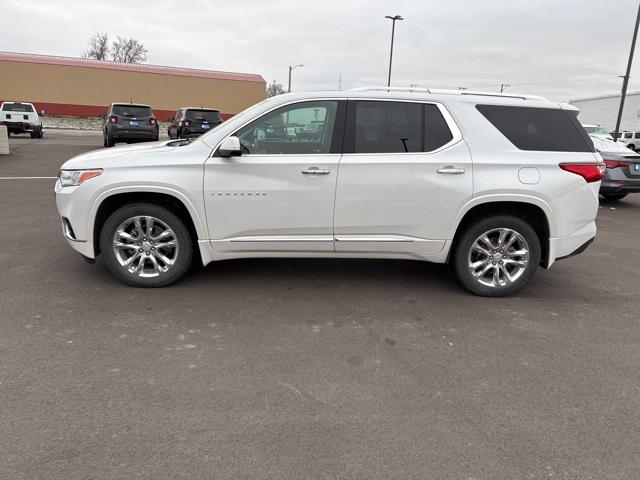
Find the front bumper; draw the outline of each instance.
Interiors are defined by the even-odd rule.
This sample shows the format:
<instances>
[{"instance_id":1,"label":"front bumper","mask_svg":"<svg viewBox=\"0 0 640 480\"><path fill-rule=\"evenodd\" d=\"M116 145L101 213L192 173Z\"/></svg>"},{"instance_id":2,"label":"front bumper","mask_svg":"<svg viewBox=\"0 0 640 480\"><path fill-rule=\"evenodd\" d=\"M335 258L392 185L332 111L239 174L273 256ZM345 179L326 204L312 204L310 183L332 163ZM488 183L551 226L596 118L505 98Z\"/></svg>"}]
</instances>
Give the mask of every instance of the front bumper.
<instances>
[{"instance_id":1,"label":"front bumper","mask_svg":"<svg viewBox=\"0 0 640 480\"><path fill-rule=\"evenodd\" d=\"M593 221L578 230L572 234L560 237L553 237L549 239L549 260L546 267L548 268L557 260L578 254L585 250L588 246L595 238L597 231L595 221Z\"/></svg>"},{"instance_id":2,"label":"front bumper","mask_svg":"<svg viewBox=\"0 0 640 480\"><path fill-rule=\"evenodd\" d=\"M83 200L74 197L72 202L72 196L74 192L78 187L61 187L59 179L54 186L57 211L61 219L61 226L63 235L73 249L85 257L91 259L95 258L95 254L93 236L87 233L87 212L86 205L88 199Z\"/></svg>"}]
</instances>

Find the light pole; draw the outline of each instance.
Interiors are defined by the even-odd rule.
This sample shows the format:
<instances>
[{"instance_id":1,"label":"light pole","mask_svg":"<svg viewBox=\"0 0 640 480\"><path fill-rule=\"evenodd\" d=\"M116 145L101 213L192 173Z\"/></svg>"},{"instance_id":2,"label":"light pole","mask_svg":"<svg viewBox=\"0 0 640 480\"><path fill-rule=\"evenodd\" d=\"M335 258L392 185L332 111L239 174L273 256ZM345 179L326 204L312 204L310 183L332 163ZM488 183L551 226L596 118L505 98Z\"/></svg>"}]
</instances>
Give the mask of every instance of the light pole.
<instances>
[{"instance_id":1,"label":"light pole","mask_svg":"<svg viewBox=\"0 0 640 480\"><path fill-rule=\"evenodd\" d=\"M388 19L392 20L392 33L391 37L390 58L389 62L388 83L388 87L390 87L391 73L392 66L393 48L394 41L395 23L398 20L403 20L403 17L399 15L394 15L396 16L385 16L386 19Z\"/></svg>"},{"instance_id":2,"label":"light pole","mask_svg":"<svg viewBox=\"0 0 640 480\"><path fill-rule=\"evenodd\" d=\"M299 67L303 67L305 65L300 64L299 65L291 66L289 66L288 81L288 88L287 92L290 92L291 90L291 78L292 70Z\"/></svg>"},{"instance_id":3,"label":"light pole","mask_svg":"<svg viewBox=\"0 0 640 480\"><path fill-rule=\"evenodd\" d=\"M617 141L623 112L627 89L633 58L640 21L640 4L639 6L631 45L626 74L622 77L623 81L620 104L614 132L614 141Z\"/></svg>"}]
</instances>

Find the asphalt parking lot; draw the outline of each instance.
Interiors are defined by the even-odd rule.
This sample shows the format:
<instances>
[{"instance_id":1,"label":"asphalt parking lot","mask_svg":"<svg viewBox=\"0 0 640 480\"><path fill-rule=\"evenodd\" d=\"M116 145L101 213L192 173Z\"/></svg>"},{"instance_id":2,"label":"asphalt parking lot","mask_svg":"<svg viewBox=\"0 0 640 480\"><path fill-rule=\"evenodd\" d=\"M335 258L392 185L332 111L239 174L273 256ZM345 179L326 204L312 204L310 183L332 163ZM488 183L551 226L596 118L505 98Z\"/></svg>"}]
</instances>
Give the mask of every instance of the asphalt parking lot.
<instances>
[{"instance_id":1,"label":"asphalt parking lot","mask_svg":"<svg viewBox=\"0 0 640 480\"><path fill-rule=\"evenodd\" d=\"M10 156L0 156L1 239L0 262L0 472L1 479L265 478L280 479L414 478L419 479L627 479L640 477L640 248L640 195L615 203L601 203L596 241L583 255L559 262L549 271L540 271L530 286L514 297L502 299L477 298L463 291L447 267L406 261L306 260L248 260L224 262L193 270L177 286L151 290L128 288L109 274L101 261L89 266L65 244L55 209L52 179L6 177L54 177L65 159L103 144L98 134L47 131L44 141L12 136Z\"/></svg>"}]
</instances>

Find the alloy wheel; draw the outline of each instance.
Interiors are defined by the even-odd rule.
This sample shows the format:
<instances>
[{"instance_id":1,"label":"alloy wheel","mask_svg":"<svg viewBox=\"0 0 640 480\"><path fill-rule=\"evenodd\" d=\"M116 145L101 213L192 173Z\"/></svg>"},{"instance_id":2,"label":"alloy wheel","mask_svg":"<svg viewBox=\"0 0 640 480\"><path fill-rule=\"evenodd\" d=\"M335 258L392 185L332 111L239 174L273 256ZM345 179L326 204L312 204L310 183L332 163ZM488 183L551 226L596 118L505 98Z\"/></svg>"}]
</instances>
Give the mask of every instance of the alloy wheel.
<instances>
[{"instance_id":1,"label":"alloy wheel","mask_svg":"<svg viewBox=\"0 0 640 480\"><path fill-rule=\"evenodd\" d=\"M468 269L474 279L480 284L495 288L508 286L519 279L527 269L529 262L530 251L528 243L523 236L514 230L506 228L496 228L488 231L480 235L473 243L468 255Z\"/></svg>"},{"instance_id":2,"label":"alloy wheel","mask_svg":"<svg viewBox=\"0 0 640 480\"><path fill-rule=\"evenodd\" d=\"M175 233L166 223L152 216L135 216L126 220L119 225L113 237L112 245L115 256L119 264L131 274L143 277L156 277L169 271L175 263L179 253L179 244Z\"/></svg>"}]
</instances>

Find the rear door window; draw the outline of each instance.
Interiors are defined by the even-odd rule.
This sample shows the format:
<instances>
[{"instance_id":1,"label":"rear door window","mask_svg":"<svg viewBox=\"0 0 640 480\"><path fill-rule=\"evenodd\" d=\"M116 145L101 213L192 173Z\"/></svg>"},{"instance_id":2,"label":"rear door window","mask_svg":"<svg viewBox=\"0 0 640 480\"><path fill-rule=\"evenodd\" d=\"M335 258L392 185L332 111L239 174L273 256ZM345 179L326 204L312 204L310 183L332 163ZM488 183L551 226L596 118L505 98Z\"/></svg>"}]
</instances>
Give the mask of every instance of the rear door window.
<instances>
[{"instance_id":1,"label":"rear door window","mask_svg":"<svg viewBox=\"0 0 640 480\"><path fill-rule=\"evenodd\" d=\"M424 151L428 152L436 150L450 142L454 138L448 125L439 108L433 104L425 104L424 121Z\"/></svg>"},{"instance_id":2,"label":"rear door window","mask_svg":"<svg viewBox=\"0 0 640 480\"><path fill-rule=\"evenodd\" d=\"M117 116L130 117L148 117L152 116L151 108L147 106L131 105L114 105L112 109L112 114Z\"/></svg>"},{"instance_id":3,"label":"rear door window","mask_svg":"<svg viewBox=\"0 0 640 480\"><path fill-rule=\"evenodd\" d=\"M533 151L584 152L595 152L593 145L584 129L577 120L577 112L558 109L498 105L476 105L477 110L515 146L519 149Z\"/></svg>"},{"instance_id":4,"label":"rear door window","mask_svg":"<svg viewBox=\"0 0 640 480\"><path fill-rule=\"evenodd\" d=\"M443 115L437 105L412 102L380 101L351 101L349 107L347 135L345 145L345 153L398 153L429 152L439 149L453 140L453 135Z\"/></svg>"},{"instance_id":5,"label":"rear door window","mask_svg":"<svg viewBox=\"0 0 640 480\"><path fill-rule=\"evenodd\" d=\"M393 153L420 152L422 145L422 112L421 105L417 103L401 102L357 101L355 111L354 153Z\"/></svg>"}]
</instances>

